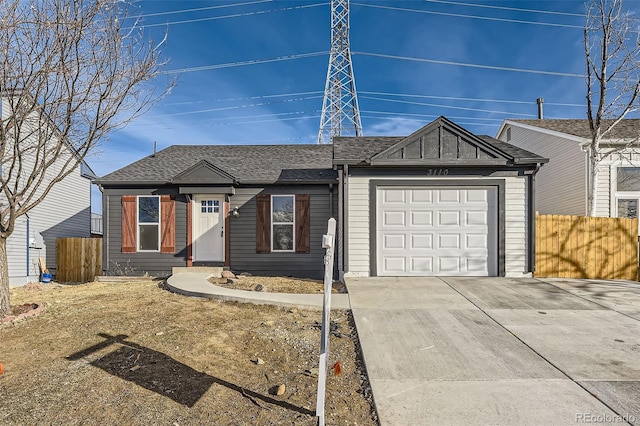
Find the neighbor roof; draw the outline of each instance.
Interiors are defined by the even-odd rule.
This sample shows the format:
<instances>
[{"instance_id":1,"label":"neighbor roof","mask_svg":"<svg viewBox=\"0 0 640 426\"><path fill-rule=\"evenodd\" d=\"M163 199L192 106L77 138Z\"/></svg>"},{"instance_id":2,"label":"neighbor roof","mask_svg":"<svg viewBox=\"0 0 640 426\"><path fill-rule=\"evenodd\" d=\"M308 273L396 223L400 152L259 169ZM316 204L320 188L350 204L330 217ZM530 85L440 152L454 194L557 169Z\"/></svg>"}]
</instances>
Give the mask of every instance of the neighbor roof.
<instances>
[{"instance_id":1,"label":"neighbor roof","mask_svg":"<svg viewBox=\"0 0 640 426\"><path fill-rule=\"evenodd\" d=\"M589 123L587 119L519 119L509 121L529 125L584 138L590 138ZM630 139L640 137L640 119L624 119L617 125L606 139ZM604 124L605 128L611 124L614 120L604 120Z\"/></svg>"},{"instance_id":2,"label":"neighbor roof","mask_svg":"<svg viewBox=\"0 0 640 426\"><path fill-rule=\"evenodd\" d=\"M96 180L97 184L127 184L138 183L159 184L170 183L175 176L204 160L231 175L242 184L257 183L332 181L336 179L337 174L332 168L332 145L174 145L138 161Z\"/></svg>"}]
</instances>

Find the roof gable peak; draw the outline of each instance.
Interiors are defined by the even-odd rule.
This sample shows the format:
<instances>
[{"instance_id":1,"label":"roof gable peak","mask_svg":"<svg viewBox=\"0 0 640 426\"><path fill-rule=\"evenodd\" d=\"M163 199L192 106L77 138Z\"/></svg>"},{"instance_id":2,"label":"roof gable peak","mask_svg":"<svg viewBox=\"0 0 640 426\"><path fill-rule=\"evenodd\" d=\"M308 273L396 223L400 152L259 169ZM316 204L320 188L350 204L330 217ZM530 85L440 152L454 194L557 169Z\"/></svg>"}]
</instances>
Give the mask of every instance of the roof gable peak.
<instances>
[{"instance_id":1,"label":"roof gable peak","mask_svg":"<svg viewBox=\"0 0 640 426\"><path fill-rule=\"evenodd\" d=\"M177 184L195 184L193 183L214 185L217 184L232 185L238 183L237 179L227 172L206 160L201 160L201 161L186 169L174 176L171 180L172 183Z\"/></svg>"},{"instance_id":2,"label":"roof gable peak","mask_svg":"<svg viewBox=\"0 0 640 426\"><path fill-rule=\"evenodd\" d=\"M510 156L473 134L442 116L371 158L371 165L401 165L450 164L467 162L474 164L503 164L514 159Z\"/></svg>"}]
</instances>

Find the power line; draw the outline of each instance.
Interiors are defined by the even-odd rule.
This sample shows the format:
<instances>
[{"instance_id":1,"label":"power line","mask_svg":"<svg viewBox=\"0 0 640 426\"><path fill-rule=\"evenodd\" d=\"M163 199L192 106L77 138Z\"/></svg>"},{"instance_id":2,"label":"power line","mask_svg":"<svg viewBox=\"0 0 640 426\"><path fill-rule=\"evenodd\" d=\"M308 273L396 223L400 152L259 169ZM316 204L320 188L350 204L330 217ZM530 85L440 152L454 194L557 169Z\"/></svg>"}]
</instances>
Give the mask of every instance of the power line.
<instances>
[{"instance_id":1,"label":"power line","mask_svg":"<svg viewBox=\"0 0 640 426\"><path fill-rule=\"evenodd\" d=\"M426 98L432 99L453 100L483 102L510 103L515 104L535 104L535 101L507 100L480 98L453 97L445 96L424 95L381 92L360 91L359 93L374 95L392 96L403 97ZM582 104L556 103L550 102L545 102L546 105L577 107L583 107L585 106Z\"/></svg>"},{"instance_id":2,"label":"power line","mask_svg":"<svg viewBox=\"0 0 640 426\"><path fill-rule=\"evenodd\" d=\"M151 118L156 118L174 116L180 116L216 112L247 108L264 106L282 103L294 102L322 98L322 96L317 96L313 97L291 99L275 102L264 102L251 104L239 105L224 107L201 110L172 113L162 114L149 117Z\"/></svg>"},{"instance_id":3,"label":"power line","mask_svg":"<svg viewBox=\"0 0 640 426\"><path fill-rule=\"evenodd\" d=\"M462 107L446 105L430 104L431 103L414 102L398 100L382 98L366 96L361 96L362 99L369 99L373 100L389 102L406 104L424 106L442 108L456 109L461 110L481 112L488 113L495 113L509 115L514 115L526 117L534 117L534 115L530 114L515 113L511 112L491 110L480 109L476 108Z\"/></svg>"},{"instance_id":4,"label":"power line","mask_svg":"<svg viewBox=\"0 0 640 426\"><path fill-rule=\"evenodd\" d=\"M321 6L325 6L329 3L319 3L317 4L295 6L284 8L250 12L239 13L227 15L210 17L196 18L178 21L169 21L164 23L148 24L141 24L139 28L149 28L161 26L175 25L198 22L227 19L255 15L269 14L270 13L294 10L304 9Z\"/></svg>"},{"instance_id":5,"label":"power line","mask_svg":"<svg viewBox=\"0 0 640 426\"><path fill-rule=\"evenodd\" d=\"M503 10L525 12L547 14L578 17L583 18L587 15L573 13L553 11L536 9L529 9L510 7L489 5L470 3L466 3L454 1L436 0L424 0L425 2L434 3L438 3L456 5L483 8Z\"/></svg>"},{"instance_id":6,"label":"power line","mask_svg":"<svg viewBox=\"0 0 640 426\"><path fill-rule=\"evenodd\" d=\"M400 112L378 111L364 110L361 112L368 114L375 114L396 115L404 117L416 117L429 118L427 117L436 118L441 115L410 113ZM451 116L447 115L447 118L454 119L463 119L483 121L494 121L501 122L504 120L500 118L477 117L461 116ZM370 118L379 118L377 117L367 117Z\"/></svg>"},{"instance_id":7,"label":"power line","mask_svg":"<svg viewBox=\"0 0 640 426\"><path fill-rule=\"evenodd\" d=\"M285 61L328 55L329 52L323 51L325 52L315 52L291 55L277 57L268 59L243 61L227 63L186 68L164 71L163 74L177 74L191 72L211 70L234 67L260 64Z\"/></svg>"},{"instance_id":8,"label":"power line","mask_svg":"<svg viewBox=\"0 0 640 426\"><path fill-rule=\"evenodd\" d=\"M583 26L572 25L533 21L509 19L505 18L489 17L442 12L423 10L378 5L359 3L353 3L353 5L364 7L410 12L428 14L443 16L458 17L464 18L485 20L503 22L523 24L548 26L557 27L577 29L583 29Z\"/></svg>"},{"instance_id":9,"label":"power line","mask_svg":"<svg viewBox=\"0 0 640 426\"><path fill-rule=\"evenodd\" d=\"M447 61L410 57L382 54L362 52L353 52L353 55L358 55L402 60L431 63L446 65L451 65L475 68L505 71L529 73L547 75L584 78L581 74L536 70L496 66Z\"/></svg>"},{"instance_id":10,"label":"power line","mask_svg":"<svg viewBox=\"0 0 640 426\"><path fill-rule=\"evenodd\" d=\"M186 13L208 10L226 8L240 6L244 6L271 2L274 0L258 0L255 1L240 3L212 6L196 8L170 11L161 12L144 14L134 17L137 18L142 18L160 16L173 14Z\"/></svg>"}]
</instances>

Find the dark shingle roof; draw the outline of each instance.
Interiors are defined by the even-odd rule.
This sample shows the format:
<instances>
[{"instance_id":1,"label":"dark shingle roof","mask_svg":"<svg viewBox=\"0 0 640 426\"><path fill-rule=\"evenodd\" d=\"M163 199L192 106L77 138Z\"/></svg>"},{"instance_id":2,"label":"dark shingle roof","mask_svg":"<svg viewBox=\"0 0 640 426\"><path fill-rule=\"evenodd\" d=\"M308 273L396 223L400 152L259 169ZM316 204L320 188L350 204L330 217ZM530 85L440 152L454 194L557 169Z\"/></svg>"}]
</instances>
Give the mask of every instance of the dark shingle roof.
<instances>
[{"instance_id":1,"label":"dark shingle roof","mask_svg":"<svg viewBox=\"0 0 640 426\"><path fill-rule=\"evenodd\" d=\"M515 119L511 121L537 127L568 134L584 138L590 138L589 125L587 119L554 119L532 120ZM609 139L628 139L640 137L640 119L623 119L606 138ZM612 123L612 120L604 120L604 124L605 128Z\"/></svg>"},{"instance_id":2,"label":"dark shingle roof","mask_svg":"<svg viewBox=\"0 0 640 426\"><path fill-rule=\"evenodd\" d=\"M152 183L168 183L172 178L203 160L207 161L236 178L241 183L264 183L310 181L335 181L337 174L332 168L332 145L174 145L122 168L97 180L97 184Z\"/></svg>"},{"instance_id":3,"label":"dark shingle roof","mask_svg":"<svg viewBox=\"0 0 640 426\"><path fill-rule=\"evenodd\" d=\"M370 158L404 139L406 137L354 137L344 138L338 137L333 139L334 151L334 163L339 164L347 164L358 163Z\"/></svg>"}]
</instances>

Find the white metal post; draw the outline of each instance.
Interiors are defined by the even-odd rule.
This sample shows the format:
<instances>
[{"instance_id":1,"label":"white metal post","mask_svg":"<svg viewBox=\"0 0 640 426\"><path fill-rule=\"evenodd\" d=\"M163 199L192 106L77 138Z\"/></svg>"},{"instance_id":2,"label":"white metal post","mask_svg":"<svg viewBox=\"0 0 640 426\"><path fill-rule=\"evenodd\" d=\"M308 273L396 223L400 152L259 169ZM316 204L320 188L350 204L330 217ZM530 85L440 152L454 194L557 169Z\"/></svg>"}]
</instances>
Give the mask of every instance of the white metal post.
<instances>
[{"instance_id":1,"label":"white metal post","mask_svg":"<svg viewBox=\"0 0 640 426\"><path fill-rule=\"evenodd\" d=\"M324 426L324 411L326 380L328 367L329 345L330 323L331 295L333 276L334 252L335 246L336 220L332 217L328 222L328 228L327 235L323 235L323 243L322 247L326 249L324 260L325 267L323 308L321 332L320 353L318 379L318 388L316 410L316 414L319 426Z\"/></svg>"}]
</instances>

